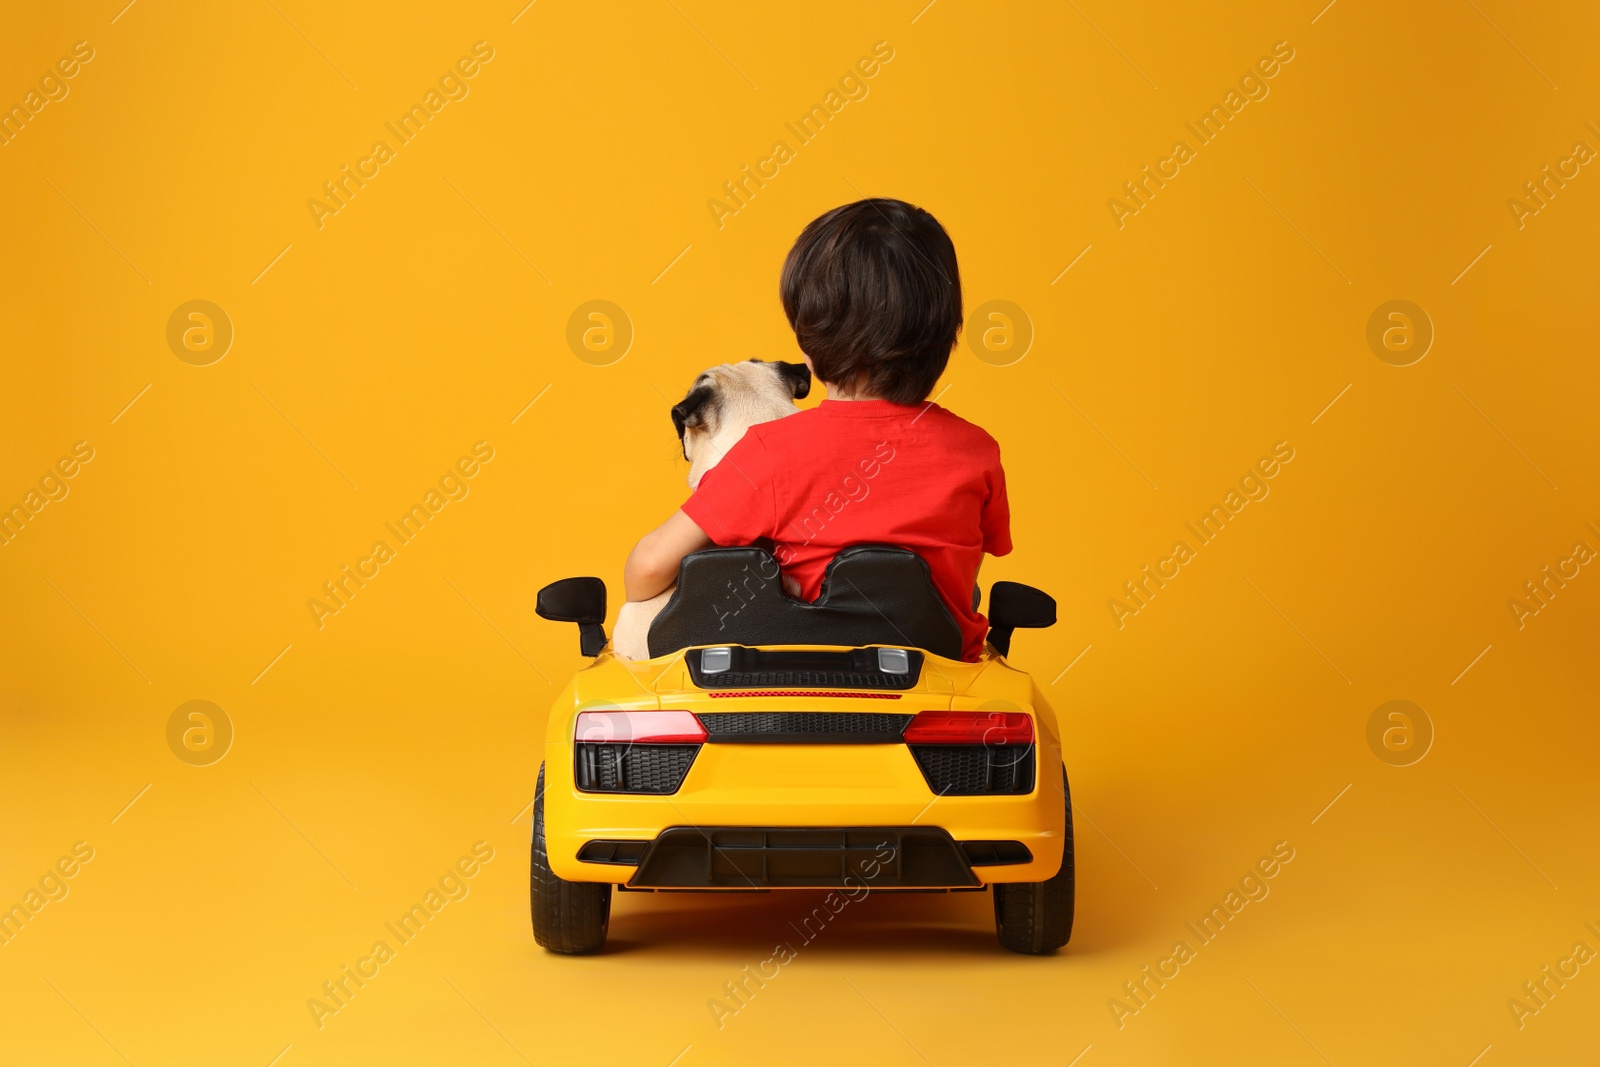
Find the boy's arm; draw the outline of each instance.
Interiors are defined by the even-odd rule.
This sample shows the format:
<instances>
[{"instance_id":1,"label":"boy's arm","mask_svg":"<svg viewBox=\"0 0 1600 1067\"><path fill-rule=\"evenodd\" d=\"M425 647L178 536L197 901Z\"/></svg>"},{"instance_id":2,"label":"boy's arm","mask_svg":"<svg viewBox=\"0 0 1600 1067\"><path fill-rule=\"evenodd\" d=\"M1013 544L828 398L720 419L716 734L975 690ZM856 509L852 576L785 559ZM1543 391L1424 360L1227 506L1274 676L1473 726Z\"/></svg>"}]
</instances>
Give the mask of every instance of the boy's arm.
<instances>
[{"instance_id":1,"label":"boy's arm","mask_svg":"<svg viewBox=\"0 0 1600 1067\"><path fill-rule=\"evenodd\" d=\"M711 547L714 543L688 515L679 509L667 520L640 540L629 554L624 570L624 586L628 601L649 600L667 589L675 582L682 559L690 553Z\"/></svg>"},{"instance_id":2,"label":"boy's arm","mask_svg":"<svg viewBox=\"0 0 1600 1067\"><path fill-rule=\"evenodd\" d=\"M1013 548L1010 529L1010 513L1005 474L996 444L990 476L990 495L982 512L981 521L984 553L997 557L1009 554Z\"/></svg>"}]
</instances>

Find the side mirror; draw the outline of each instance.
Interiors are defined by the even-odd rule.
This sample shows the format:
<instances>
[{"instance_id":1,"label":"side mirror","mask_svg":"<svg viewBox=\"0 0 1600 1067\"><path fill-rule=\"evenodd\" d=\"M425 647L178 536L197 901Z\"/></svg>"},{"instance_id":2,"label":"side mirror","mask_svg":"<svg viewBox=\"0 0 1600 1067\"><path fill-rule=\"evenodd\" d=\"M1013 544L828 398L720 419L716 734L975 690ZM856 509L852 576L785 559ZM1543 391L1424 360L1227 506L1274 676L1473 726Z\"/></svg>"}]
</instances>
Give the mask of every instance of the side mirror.
<instances>
[{"instance_id":1,"label":"side mirror","mask_svg":"<svg viewBox=\"0 0 1600 1067\"><path fill-rule=\"evenodd\" d=\"M1046 628L1056 623L1056 604L1053 598L1037 588L1024 584L998 580L991 588L989 610L989 643L1000 655L1008 655L1012 636L1015 628Z\"/></svg>"},{"instance_id":2,"label":"side mirror","mask_svg":"<svg viewBox=\"0 0 1600 1067\"><path fill-rule=\"evenodd\" d=\"M606 589L603 581L596 577L573 577L556 581L544 587L538 592L535 611L539 617L552 621L577 623L580 633L580 653L585 656L599 656L607 640L603 628L606 610Z\"/></svg>"}]
</instances>

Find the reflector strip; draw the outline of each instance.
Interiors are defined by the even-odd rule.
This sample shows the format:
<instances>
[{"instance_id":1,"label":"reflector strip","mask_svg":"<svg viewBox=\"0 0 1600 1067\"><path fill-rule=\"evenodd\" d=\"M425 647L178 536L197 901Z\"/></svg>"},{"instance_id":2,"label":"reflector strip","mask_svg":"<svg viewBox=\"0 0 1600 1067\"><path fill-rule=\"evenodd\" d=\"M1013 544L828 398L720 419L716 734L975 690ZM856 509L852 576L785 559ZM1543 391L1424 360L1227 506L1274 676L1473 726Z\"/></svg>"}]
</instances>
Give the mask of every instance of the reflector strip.
<instances>
[{"instance_id":1,"label":"reflector strip","mask_svg":"<svg viewBox=\"0 0 1600 1067\"><path fill-rule=\"evenodd\" d=\"M706 694L712 698L771 697L842 698L893 700L901 699L901 693L856 692L833 690L738 690L736 691L712 691Z\"/></svg>"}]
</instances>

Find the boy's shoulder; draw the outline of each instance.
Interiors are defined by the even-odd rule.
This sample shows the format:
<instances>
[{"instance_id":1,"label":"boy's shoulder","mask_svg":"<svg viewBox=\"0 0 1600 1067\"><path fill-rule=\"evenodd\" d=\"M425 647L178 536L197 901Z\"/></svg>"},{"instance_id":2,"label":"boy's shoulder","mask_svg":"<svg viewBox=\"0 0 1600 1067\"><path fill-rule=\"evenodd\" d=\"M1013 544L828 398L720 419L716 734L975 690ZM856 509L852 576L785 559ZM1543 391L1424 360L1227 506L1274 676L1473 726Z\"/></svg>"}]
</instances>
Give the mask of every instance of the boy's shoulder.
<instances>
[{"instance_id":1,"label":"boy's shoulder","mask_svg":"<svg viewBox=\"0 0 1600 1067\"><path fill-rule=\"evenodd\" d=\"M765 456L764 463L776 466L799 461L808 465L818 455L859 448L868 445L889 447L916 444L925 456L942 455L953 468L970 469L974 467L995 474L1004 468L999 444L984 428L930 402L889 417L835 416L820 406L801 410L777 420L751 426L738 447L759 449Z\"/></svg>"},{"instance_id":2,"label":"boy's shoulder","mask_svg":"<svg viewBox=\"0 0 1600 1067\"><path fill-rule=\"evenodd\" d=\"M986 429L932 402L898 407L902 410L888 416L859 419L838 415L819 405L771 422L754 425L747 432L761 440L764 445L780 448L790 442L815 439L819 435L838 433L843 426L858 425L869 434L882 434L892 437L915 431L930 432L966 449L999 449L998 442Z\"/></svg>"},{"instance_id":3,"label":"boy's shoulder","mask_svg":"<svg viewBox=\"0 0 1600 1067\"><path fill-rule=\"evenodd\" d=\"M943 432L953 437L962 439L974 445L982 445L998 450L999 446L997 440L983 427L962 417L935 403L929 402L925 412L917 418L919 422L931 420Z\"/></svg>"}]
</instances>

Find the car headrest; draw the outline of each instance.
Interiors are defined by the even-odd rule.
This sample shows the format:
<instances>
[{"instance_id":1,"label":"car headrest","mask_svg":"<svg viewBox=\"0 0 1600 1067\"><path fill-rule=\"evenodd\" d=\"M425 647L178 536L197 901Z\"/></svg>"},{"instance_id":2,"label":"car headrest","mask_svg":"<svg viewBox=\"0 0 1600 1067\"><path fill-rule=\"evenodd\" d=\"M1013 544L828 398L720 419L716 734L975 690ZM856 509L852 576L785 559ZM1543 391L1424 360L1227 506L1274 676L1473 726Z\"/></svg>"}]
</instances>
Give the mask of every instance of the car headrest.
<instances>
[{"instance_id":1,"label":"car headrest","mask_svg":"<svg viewBox=\"0 0 1600 1067\"><path fill-rule=\"evenodd\" d=\"M951 659L962 658L962 632L935 589L927 563L912 551L887 545L857 545L842 550L827 566L818 600L809 604L787 595L781 588L778 565L770 553L761 547L718 548L689 554L681 563L676 590L652 624L647 638L652 658L695 646L727 644L806 644L856 646L882 644L921 649Z\"/></svg>"}]
</instances>

